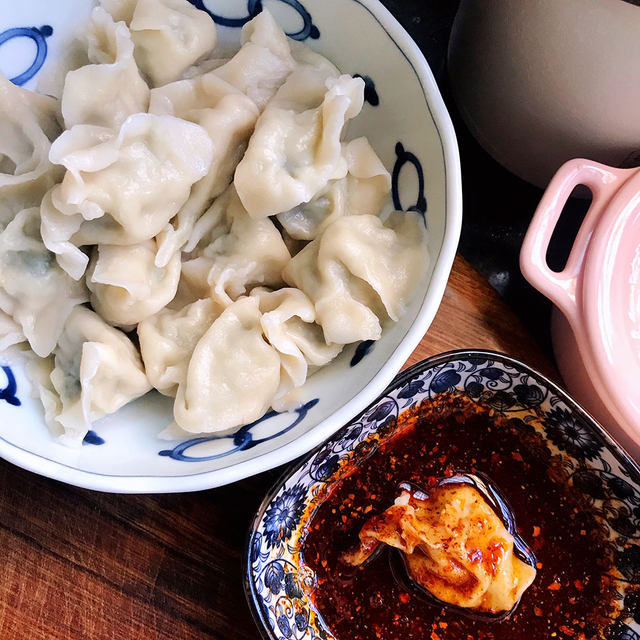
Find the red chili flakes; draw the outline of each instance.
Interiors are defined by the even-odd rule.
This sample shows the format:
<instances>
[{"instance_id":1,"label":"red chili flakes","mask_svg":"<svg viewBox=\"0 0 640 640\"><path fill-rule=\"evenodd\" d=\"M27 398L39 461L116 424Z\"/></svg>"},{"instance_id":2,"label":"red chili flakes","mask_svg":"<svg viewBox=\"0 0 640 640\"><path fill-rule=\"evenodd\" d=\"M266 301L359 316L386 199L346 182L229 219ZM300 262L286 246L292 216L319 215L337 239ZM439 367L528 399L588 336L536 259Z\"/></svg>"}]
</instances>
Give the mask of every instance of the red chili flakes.
<instances>
[{"instance_id":1,"label":"red chili flakes","mask_svg":"<svg viewBox=\"0 0 640 640\"><path fill-rule=\"evenodd\" d=\"M409 594L405 592L401 592L399 595L399 599L403 604L407 604L410 600L410 594Z\"/></svg>"},{"instance_id":2,"label":"red chili flakes","mask_svg":"<svg viewBox=\"0 0 640 640\"><path fill-rule=\"evenodd\" d=\"M559 630L566 635L571 636L575 635L575 631L565 625L559 626Z\"/></svg>"},{"instance_id":3,"label":"red chili flakes","mask_svg":"<svg viewBox=\"0 0 640 640\"><path fill-rule=\"evenodd\" d=\"M542 609L536 606L534 606L534 612L535 616L540 617L542 617L543 613Z\"/></svg>"},{"instance_id":4,"label":"red chili flakes","mask_svg":"<svg viewBox=\"0 0 640 640\"><path fill-rule=\"evenodd\" d=\"M554 580L547 588L548 590L553 591L557 591L561 589L561 587L560 583Z\"/></svg>"},{"instance_id":5,"label":"red chili flakes","mask_svg":"<svg viewBox=\"0 0 640 640\"><path fill-rule=\"evenodd\" d=\"M582 581L580 580L575 580L573 584L577 590L581 591L584 589L584 585Z\"/></svg>"},{"instance_id":6,"label":"red chili flakes","mask_svg":"<svg viewBox=\"0 0 640 640\"><path fill-rule=\"evenodd\" d=\"M541 570L543 567L543 563L538 561L536 564L536 568L539 570Z\"/></svg>"},{"instance_id":7,"label":"red chili flakes","mask_svg":"<svg viewBox=\"0 0 640 640\"><path fill-rule=\"evenodd\" d=\"M539 536L541 532L541 530L539 526L535 525L533 528L533 534L532 534L534 538Z\"/></svg>"},{"instance_id":8,"label":"red chili flakes","mask_svg":"<svg viewBox=\"0 0 640 640\"><path fill-rule=\"evenodd\" d=\"M515 460L519 462L523 462L523 460L522 455L518 452L512 452L511 455L511 457Z\"/></svg>"},{"instance_id":9,"label":"red chili flakes","mask_svg":"<svg viewBox=\"0 0 640 640\"><path fill-rule=\"evenodd\" d=\"M436 632L434 631L433 631L430 636L431 640L440 640L440 638Z\"/></svg>"}]
</instances>

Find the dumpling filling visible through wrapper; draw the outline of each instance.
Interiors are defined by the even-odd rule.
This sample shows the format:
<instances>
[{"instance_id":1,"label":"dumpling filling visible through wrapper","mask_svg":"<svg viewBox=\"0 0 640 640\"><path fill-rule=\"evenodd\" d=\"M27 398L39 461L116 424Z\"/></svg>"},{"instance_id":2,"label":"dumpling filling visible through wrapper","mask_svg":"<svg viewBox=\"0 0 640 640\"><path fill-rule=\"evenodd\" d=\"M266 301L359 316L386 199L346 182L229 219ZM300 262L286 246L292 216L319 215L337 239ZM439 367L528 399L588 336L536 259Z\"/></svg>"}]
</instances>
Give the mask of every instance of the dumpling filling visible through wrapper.
<instances>
[{"instance_id":1,"label":"dumpling filling visible through wrapper","mask_svg":"<svg viewBox=\"0 0 640 640\"><path fill-rule=\"evenodd\" d=\"M437 487L423 498L404 490L392 507L368 520L359 532L360 546L355 550L344 555L342 560L352 565L361 565L373 555L383 543L402 550L409 578L440 601L467 609L494 614L511 611L535 578L536 569L518 558L514 552L514 538L478 490L469 485L460 483Z\"/></svg>"}]
</instances>

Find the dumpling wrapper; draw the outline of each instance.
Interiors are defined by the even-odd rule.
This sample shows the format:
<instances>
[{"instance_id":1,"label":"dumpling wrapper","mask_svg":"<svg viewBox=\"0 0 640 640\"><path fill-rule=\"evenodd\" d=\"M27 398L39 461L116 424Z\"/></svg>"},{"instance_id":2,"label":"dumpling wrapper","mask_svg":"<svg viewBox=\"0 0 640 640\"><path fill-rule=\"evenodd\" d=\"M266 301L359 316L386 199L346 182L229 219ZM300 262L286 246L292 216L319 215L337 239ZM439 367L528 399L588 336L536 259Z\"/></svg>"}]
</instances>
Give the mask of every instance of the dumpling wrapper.
<instances>
[{"instance_id":1,"label":"dumpling wrapper","mask_svg":"<svg viewBox=\"0 0 640 640\"><path fill-rule=\"evenodd\" d=\"M115 23L110 15L100 7L95 7L92 13L88 30L89 49L88 56L92 63L71 71L66 75L61 104L65 124L68 129L77 124L87 124L111 128L117 130L131 114L147 111L149 100L149 89L139 73L133 55L134 47L129 30L124 23Z\"/></svg>"},{"instance_id":2,"label":"dumpling wrapper","mask_svg":"<svg viewBox=\"0 0 640 640\"><path fill-rule=\"evenodd\" d=\"M289 236L294 239L308 241L315 239L332 221L341 216L369 214L378 215L391 190L391 177L366 138L362 137L343 144L343 155L347 161L348 173L345 178L330 182L325 190L308 203L304 203L288 211L278 214L277 218Z\"/></svg>"},{"instance_id":3,"label":"dumpling wrapper","mask_svg":"<svg viewBox=\"0 0 640 640\"><path fill-rule=\"evenodd\" d=\"M261 111L297 65L291 53L291 42L272 16L267 10L263 10L254 18L243 26L241 37L242 45L240 49L229 61L213 70L213 73L242 92L254 102Z\"/></svg>"},{"instance_id":4,"label":"dumpling wrapper","mask_svg":"<svg viewBox=\"0 0 640 640\"><path fill-rule=\"evenodd\" d=\"M178 80L185 70L212 51L217 41L216 25L206 13L196 8L186 0L100 0L101 6L110 13L116 21L124 21L129 27L135 47L134 55L139 67L156 87Z\"/></svg>"},{"instance_id":5,"label":"dumpling wrapper","mask_svg":"<svg viewBox=\"0 0 640 640\"><path fill-rule=\"evenodd\" d=\"M0 309L0 353L4 352L5 350L14 345L25 341L26 339L20 326L13 320L11 316Z\"/></svg>"},{"instance_id":6,"label":"dumpling wrapper","mask_svg":"<svg viewBox=\"0 0 640 640\"><path fill-rule=\"evenodd\" d=\"M278 230L270 219L253 219L247 214L232 184L225 193L217 199L194 228L194 232L186 248L192 250L195 257L183 263L183 276L200 297L210 296L221 306L226 307L254 286L258 285L276 288L284 285L281 274L291 257Z\"/></svg>"},{"instance_id":7,"label":"dumpling wrapper","mask_svg":"<svg viewBox=\"0 0 640 640\"><path fill-rule=\"evenodd\" d=\"M344 178L349 167L342 153L341 138L346 122L360 113L364 99L364 83L362 79L345 75L335 78L312 68L301 67L293 72L265 108L257 123L246 152L235 172L234 183L239 196L248 213L255 218L271 216L291 209L316 197L333 180Z\"/></svg>"},{"instance_id":8,"label":"dumpling wrapper","mask_svg":"<svg viewBox=\"0 0 640 640\"><path fill-rule=\"evenodd\" d=\"M536 569L518 558L514 551L514 538L480 493L472 486L463 483L440 486L434 489L423 499L419 499L407 491L403 492L392 507L368 520L359 533L360 547L342 556L345 562L355 565L363 564L383 543L403 551L409 576L419 585L441 601L461 607L491 613L498 613L512 610L535 578Z\"/></svg>"},{"instance_id":9,"label":"dumpling wrapper","mask_svg":"<svg viewBox=\"0 0 640 640\"><path fill-rule=\"evenodd\" d=\"M62 183L51 190L44 199L41 207L42 223L41 233L46 246L59 256L59 264L76 280L83 276L87 263L77 247L99 244L133 245L152 238L161 232L189 198L192 185L200 180L209 170L213 153L213 145L209 136L201 126L173 117L148 114L134 114L126 120L117 134L106 128L87 125L77 125L60 136L52 146L50 154L52 161L63 165L67 170Z\"/></svg>"},{"instance_id":10,"label":"dumpling wrapper","mask_svg":"<svg viewBox=\"0 0 640 640\"><path fill-rule=\"evenodd\" d=\"M0 231L4 228L18 212L26 208L38 206L45 192L62 177L63 170L49 162L49 151L52 141L60 135L62 118L60 114L58 101L48 96L42 95L15 85L0 73Z\"/></svg>"},{"instance_id":11,"label":"dumpling wrapper","mask_svg":"<svg viewBox=\"0 0 640 640\"><path fill-rule=\"evenodd\" d=\"M137 328L141 353L147 375L152 385L162 394L175 397L179 384L185 384L190 359L198 342L220 314L221 310L209 299L200 299L180 309L166 308L141 322Z\"/></svg>"},{"instance_id":12,"label":"dumpling wrapper","mask_svg":"<svg viewBox=\"0 0 640 640\"><path fill-rule=\"evenodd\" d=\"M174 418L179 427L190 433L216 433L228 431L257 420L268 410L280 384L281 359L276 350L264 340L260 322L261 315L257 298L244 297L233 303L218 317L196 345L188 369L186 381L179 385L174 406Z\"/></svg>"},{"instance_id":13,"label":"dumpling wrapper","mask_svg":"<svg viewBox=\"0 0 640 640\"><path fill-rule=\"evenodd\" d=\"M209 73L189 80L183 80L152 90L149 112L161 115L172 115L198 124L208 133L213 145L212 160L206 175L193 186L188 199L175 218L159 235L159 249L156 261L157 267L165 266L171 255L183 248L192 232L195 223L212 201L226 189L231 181L236 167L244 153L258 116L258 109L248 97L213 74Z\"/></svg>"},{"instance_id":14,"label":"dumpling wrapper","mask_svg":"<svg viewBox=\"0 0 640 640\"><path fill-rule=\"evenodd\" d=\"M0 234L0 309L17 323L34 352L41 357L48 356L53 350L68 318L74 308L88 300L88 292L83 282L76 282L56 264L55 256L44 245L39 234L40 222L39 211L36 207L20 211ZM11 336L15 339L15 331L8 331Z\"/></svg>"},{"instance_id":15,"label":"dumpling wrapper","mask_svg":"<svg viewBox=\"0 0 640 640\"><path fill-rule=\"evenodd\" d=\"M181 268L180 252L175 253L165 267L160 268L155 265L157 245L155 240L149 240L139 244L129 246L107 245L97 245L87 272L86 282L91 294L91 302L94 309L110 324L128 329L163 309L175 296L180 278Z\"/></svg>"},{"instance_id":16,"label":"dumpling wrapper","mask_svg":"<svg viewBox=\"0 0 640 640\"><path fill-rule=\"evenodd\" d=\"M261 288L254 288L249 296L258 298L261 315L260 323L266 340L274 347L281 357L281 378L279 387L271 404L273 408L279 411L291 408L292 399L288 395L292 390L303 386L309 376L316 368L326 365L340 353L344 346L326 343L321 329L315 322L315 308L306 295L298 289L284 288L274 291Z\"/></svg>"},{"instance_id":17,"label":"dumpling wrapper","mask_svg":"<svg viewBox=\"0 0 640 640\"><path fill-rule=\"evenodd\" d=\"M35 379L39 394L45 407L45 414L50 427L63 443L72 446L80 446L84 437L95 420L115 412L126 404L148 392L151 388L136 348L126 335L108 325L95 313L84 307L76 307L70 315L53 356L45 360L37 361L31 365L31 377Z\"/></svg>"},{"instance_id":18,"label":"dumpling wrapper","mask_svg":"<svg viewBox=\"0 0 640 640\"><path fill-rule=\"evenodd\" d=\"M381 335L381 320L387 316L396 322L402 315L418 283L423 276L428 258L425 237L426 230L421 215L411 212L393 212L384 224L377 216L367 214L337 218L324 231L293 258L284 269L283 278L291 286L301 289L314 303L316 311L316 322L322 326L327 343L347 344L363 340L378 340Z\"/></svg>"}]
</instances>

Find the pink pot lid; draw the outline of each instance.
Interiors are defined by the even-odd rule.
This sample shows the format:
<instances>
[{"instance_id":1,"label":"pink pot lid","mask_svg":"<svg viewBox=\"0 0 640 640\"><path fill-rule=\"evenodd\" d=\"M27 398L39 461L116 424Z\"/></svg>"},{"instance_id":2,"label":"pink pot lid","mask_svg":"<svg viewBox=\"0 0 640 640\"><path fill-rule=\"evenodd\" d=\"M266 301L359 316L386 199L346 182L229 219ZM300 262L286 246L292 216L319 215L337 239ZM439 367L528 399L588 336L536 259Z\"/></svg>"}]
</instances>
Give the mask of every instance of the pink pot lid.
<instances>
[{"instance_id":1,"label":"pink pot lid","mask_svg":"<svg viewBox=\"0 0 640 640\"><path fill-rule=\"evenodd\" d=\"M585 254L581 281L576 294L576 301L579 312L578 324L582 325L597 370L603 390L611 399L612 413L621 413L625 422L635 425L640 434L640 172L635 172L611 199L598 220Z\"/></svg>"}]
</instances>

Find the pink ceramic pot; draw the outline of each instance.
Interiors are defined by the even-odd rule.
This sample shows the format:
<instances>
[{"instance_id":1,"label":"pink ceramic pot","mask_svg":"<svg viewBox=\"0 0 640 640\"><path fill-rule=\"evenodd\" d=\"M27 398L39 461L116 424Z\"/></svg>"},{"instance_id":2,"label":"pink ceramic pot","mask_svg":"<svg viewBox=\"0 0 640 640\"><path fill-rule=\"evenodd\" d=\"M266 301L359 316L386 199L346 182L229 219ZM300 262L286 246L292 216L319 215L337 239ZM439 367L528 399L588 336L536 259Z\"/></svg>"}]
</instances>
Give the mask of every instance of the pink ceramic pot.
<instances>
[{"instance_id":1,"label":"pink ceramic pot","mask_svg":"<svg viewBox=\"0 0 640 640\"><path fill-rule=\"evenodd\" d=\"M570 392L629 452L636 460L640 460L640 169L617 169L579 158L566 163L556 174L548 186L527 232L521 252L521 269L528 281L555 304L552 325L553 346L560 371ZM577 236L565 268L560 272L551 271L546 262L547 247L566 200L576 185L586 185L593 193L593 201Z\"/></svg>"}]
</instances>

